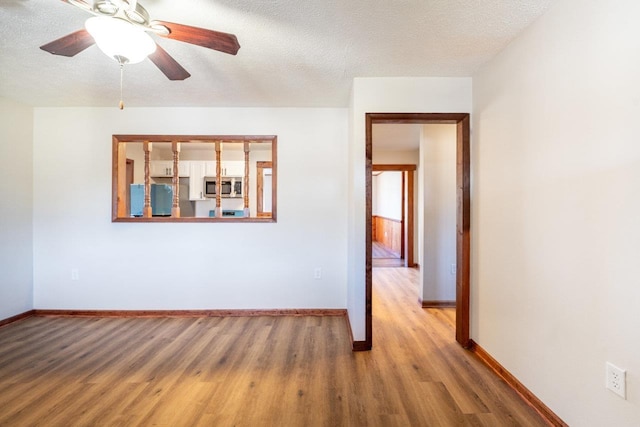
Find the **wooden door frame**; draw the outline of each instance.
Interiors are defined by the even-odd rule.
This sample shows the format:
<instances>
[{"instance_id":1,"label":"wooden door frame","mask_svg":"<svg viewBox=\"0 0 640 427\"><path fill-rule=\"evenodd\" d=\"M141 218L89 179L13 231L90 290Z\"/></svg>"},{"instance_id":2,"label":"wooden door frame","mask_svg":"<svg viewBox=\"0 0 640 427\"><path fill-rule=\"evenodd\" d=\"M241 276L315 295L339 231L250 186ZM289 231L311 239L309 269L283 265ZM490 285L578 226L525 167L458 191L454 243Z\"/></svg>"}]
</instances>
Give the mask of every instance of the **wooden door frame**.
<instances>
[{"instance_id":1,"label":"wooden door frame","mask_svg":"<svg viewBox=\"0 0 640 427\"><path fill-rule=\"evenodd\" d=\"M354 341L354 349L368 350L372 348L372 243L371 226L372 204L372 138L373 124L455 124L457 129L456 144L456 182L457 204L456 262L457 266L456 277L456 341L462 346L466 348L470 346L469 316L470 298L470 117L469 113L365 113L365 132L366 139L365 146L365 178L366 182L365 191L365 235L365 329L366 339L363 345L357 345Z\"/></svg>"},{"instance_id":2,"label":"wooden door frame","mask_svg":"<svg viewBox=\"0 0 640 427\"><path fill-rule=\"evenodd\" d=\"M256 196L256 213L257 217L264 218L268 218L272 217L272 212L267 213L263 212L263 169L273 168L273 161L256 161L256 181L257 185Z\"/></svg>"},{"instance_id":3,"label":"wooden door frame","mask_svg":"<svg viewBox=\"0 0 640 427\"><path fill-rule=\"evenodd\" d=\"M130 191L131 185L135 180L135 165L133 159L126 158L126 180L125 178L127 188L126 191L126 197L125 202L126 210L126 214L130 216L131 209L130 211L131 202ZM129 175L129 171L131 171L131 175Z\"/></svg>"},{"instance_id":4,"label":"wooden door frame","mask_svg":"<svg viewBox=\"0 0 640 427\"><path fill-rule=\"evenodd\" d=\"M415 267L416 265L414 258L414 236L415 232L414 215L414 205L415 201L414 190L414 184L416 165L408 164L376 164L372 166L372 171L383 171L402 172L403 181L402 190L403 197L402 200L402 234L401 257L403 257L405 267ZM407 185L407 209L405 213L404 209L405 174L407 175L406 179ZM407 240L404 239L405 229L406 229Z\"/></svg>"}]
</instances>

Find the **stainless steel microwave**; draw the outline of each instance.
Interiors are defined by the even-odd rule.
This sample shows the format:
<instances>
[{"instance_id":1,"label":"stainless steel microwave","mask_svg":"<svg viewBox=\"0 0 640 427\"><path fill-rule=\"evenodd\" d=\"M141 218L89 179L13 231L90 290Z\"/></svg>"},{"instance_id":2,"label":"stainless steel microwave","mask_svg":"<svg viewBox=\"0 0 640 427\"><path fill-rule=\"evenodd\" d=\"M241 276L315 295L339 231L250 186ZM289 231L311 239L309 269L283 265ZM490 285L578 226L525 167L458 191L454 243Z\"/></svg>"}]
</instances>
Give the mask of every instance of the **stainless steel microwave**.
<instances>
[{"instance_id":1,"label":"stainless steel microwave","mask_svg":"<svg viewBox=\"0 0 640 427\"><path fill-rule=\"evenodd\" d=\"M238 198L242 197L243 185L242 186L243 177L221 177L221 197L226 198ZM204 177L204 196L208 198L215 198L217 189L217 177Z\"/></svg>"}]
</instances>

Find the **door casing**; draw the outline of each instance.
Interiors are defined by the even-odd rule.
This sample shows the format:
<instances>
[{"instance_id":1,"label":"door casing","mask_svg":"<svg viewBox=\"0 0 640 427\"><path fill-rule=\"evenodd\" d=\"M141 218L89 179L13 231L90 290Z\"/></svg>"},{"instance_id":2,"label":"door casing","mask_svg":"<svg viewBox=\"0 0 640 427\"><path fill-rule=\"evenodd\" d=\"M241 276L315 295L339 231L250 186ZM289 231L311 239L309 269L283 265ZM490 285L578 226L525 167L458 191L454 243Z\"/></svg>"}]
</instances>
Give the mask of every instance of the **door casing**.
<instances>
[{"instance_id":1,"label":"door casing","mask_svg":"<svg viewBox=\"0 0 640 427\"><path fill-rule=\"evenodd\" d=\"M470 345L470 234L470 113L365 113L365 130L366 139L365 148L365 178L366 182L365 189L365 234L365 341L354 341L351 346L355 351L372 349L372 235L371 231L372 201L372 138L373 124L456 124L456 196L457 200L456 239L456 341L467 349Z\"/></svg>"},{"instance_id":2,"label":"door casing","mask_svg":"<svg viewBox=\"0 0 640 427\"><path fill-rule=\"evenodd\" d=\"M414 206L415 202L414 187L414 178L416 169L416 165L408 164L376 164L372 166L372 171L391 171L402 172L403 180L402 190L403 194L402 205L402 248L401 257L404 262L404 266L410 268L416 266L414 255ZM407 208L406 213L404 207L405 201L404 196L405 184L405 179L407 184ZM403 239L406 233L407 239Z\"/></svg>"}]
</instances>

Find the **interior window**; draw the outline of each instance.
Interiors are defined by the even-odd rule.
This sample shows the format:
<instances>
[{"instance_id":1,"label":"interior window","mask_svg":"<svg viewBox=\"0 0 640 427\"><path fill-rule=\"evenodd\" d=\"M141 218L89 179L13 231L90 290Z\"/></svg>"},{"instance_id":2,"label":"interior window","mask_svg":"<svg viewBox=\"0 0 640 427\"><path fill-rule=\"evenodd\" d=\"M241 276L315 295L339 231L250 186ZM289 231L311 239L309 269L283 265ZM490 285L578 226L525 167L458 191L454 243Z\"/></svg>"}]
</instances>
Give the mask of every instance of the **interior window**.
<instances>
[{"instance_id":1,"label":"interior window","mask_svg":"<svg viewBox=\"0 0 640 427\"><path fill-rule=\"evenodd\" d=\"M113 135L113 169L112 218L113 222L214 222L223 221L276 222L276 136L232 136L126 135Z\"/></svg>"}]
</instances>

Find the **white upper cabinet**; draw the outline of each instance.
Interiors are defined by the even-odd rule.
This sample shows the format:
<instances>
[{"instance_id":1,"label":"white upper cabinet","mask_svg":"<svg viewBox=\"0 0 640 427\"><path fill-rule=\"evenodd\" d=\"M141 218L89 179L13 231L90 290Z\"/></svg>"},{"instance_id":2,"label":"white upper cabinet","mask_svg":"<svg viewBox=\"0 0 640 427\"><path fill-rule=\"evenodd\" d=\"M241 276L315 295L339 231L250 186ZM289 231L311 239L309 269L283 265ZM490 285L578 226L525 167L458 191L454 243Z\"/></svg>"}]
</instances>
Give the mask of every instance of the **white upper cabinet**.
<instances>
[{"instance_id":1,"label":"white upper cabinet","mask_svg":"<svg viewBox=\"0 0 640 427\"><path fill-rule=\"evenodd\" d=\"M173 160L156 160L150 162L150 177L173 177ZM180 177L189 177L190 173L190 166L188 161L179 161L179 168L178 172Z\"/></svg>"},{"instance_id":2,"label":"white upper cabinet","mask_svg":"<svg viewBox=\"0 0 640 427\"><path fill-rule=\"evenodd\" d=\"M244 176L244 161L222 161L222 176L233 176L240 177Z\"/></svg>"},{"instance_id":3,"label":"white upper cabinet","mask_svg":"<svg viewBox=\"0 0 640 427\"><path fill-rule=\"evenodd\" d=\"M161 161L150 161L150 177L169 177L173 176L173 162L169 160L165 161L163 160Z\"/></svg>"},{"instance_id":4,"label":"white upper cabinet","mask_svg":"<svg viewBox=\"0 0 640 427\"><path fill-rule=\"evenodd\" d=\"M191 161L180 161L179 164L179 177L185 177L185 178L190 176L190 170L191 166L190 165Z\"/></svg>"},{"instance_id":5,"label":"white upper cabinet","mask_svg":"<svg viewBox=\"0 0 640 427\"><path fill-rule=\"evenodd\" d=\"M205 168L205 176L212 177L217 176L216 173L216 161L206 161L204 162Z\"/></svg>"}]
</instances>

